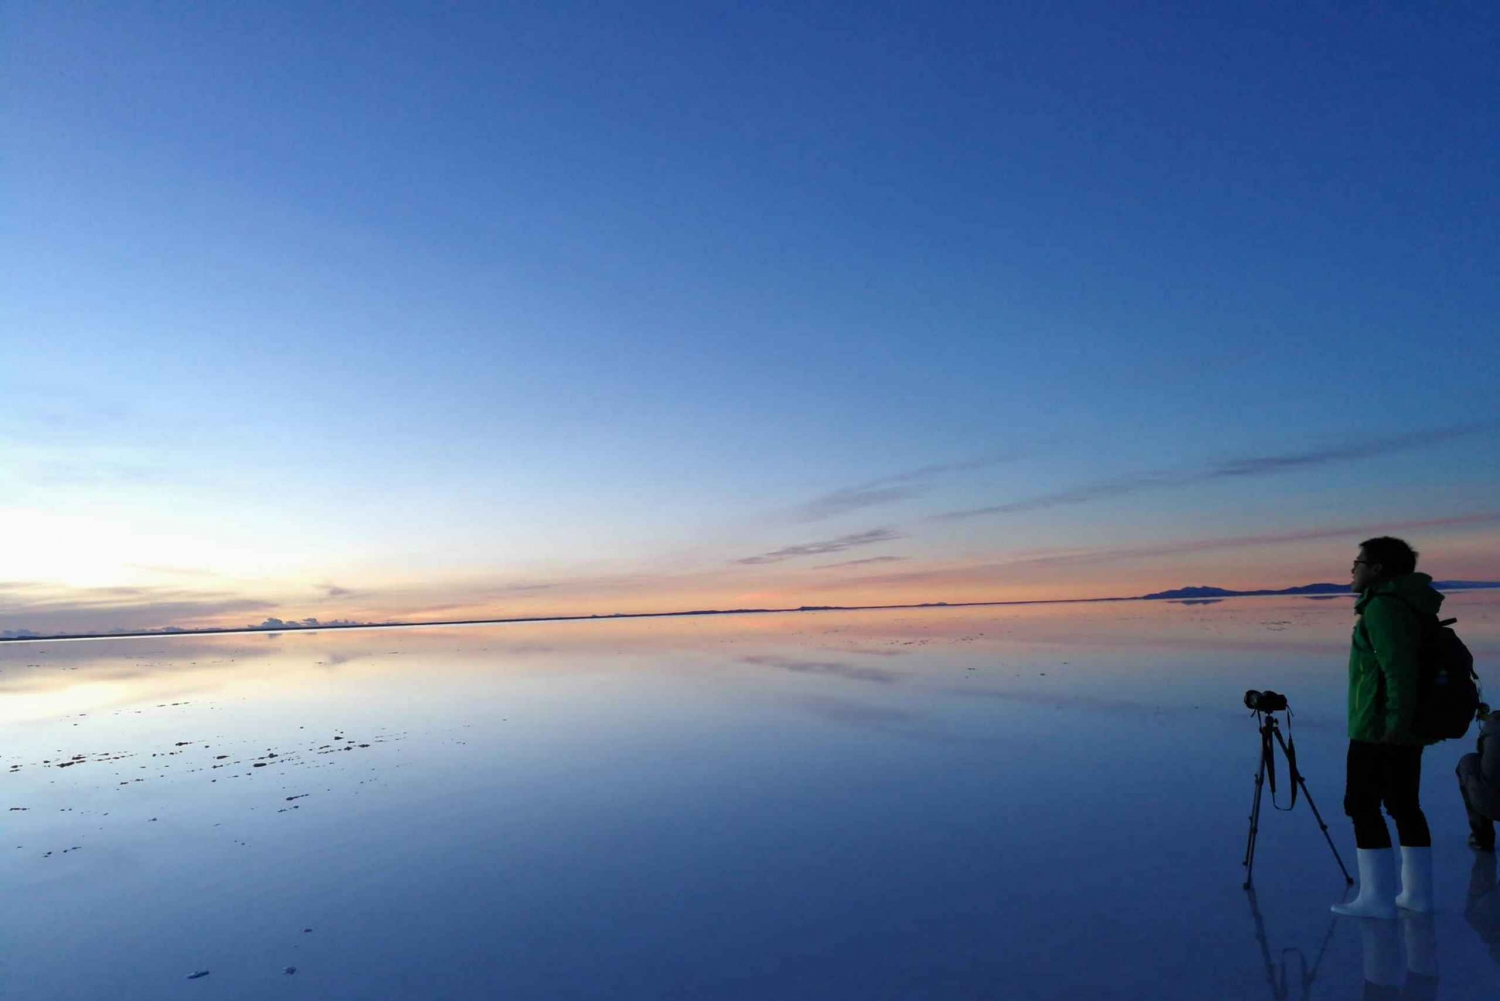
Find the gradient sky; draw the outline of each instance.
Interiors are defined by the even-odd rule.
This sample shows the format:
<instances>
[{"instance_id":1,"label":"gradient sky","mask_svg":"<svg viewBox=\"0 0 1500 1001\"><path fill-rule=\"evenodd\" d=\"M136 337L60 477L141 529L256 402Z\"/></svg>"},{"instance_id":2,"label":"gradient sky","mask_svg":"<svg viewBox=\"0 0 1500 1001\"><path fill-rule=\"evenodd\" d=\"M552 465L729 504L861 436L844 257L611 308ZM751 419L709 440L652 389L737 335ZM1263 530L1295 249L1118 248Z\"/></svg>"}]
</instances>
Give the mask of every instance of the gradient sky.
<instances>
[{"instance_id":1,"label":"gradient sky","mask_svg":"<svg viewBox=\"0 0 1500 1001\"><path fill-rule=\"evenodd\" d=\"M1500 8L1491 3L1374 7L929 4L561 4L7 5L3 17L0 191L0 455L0 628L47 631L253 623L267 616L372 619L1115 594L1189 583L1270 586L1342 579L1364 534L1405 533L1438 577L1500 577L1500 70Z\"/></svg>"}]
</instances>

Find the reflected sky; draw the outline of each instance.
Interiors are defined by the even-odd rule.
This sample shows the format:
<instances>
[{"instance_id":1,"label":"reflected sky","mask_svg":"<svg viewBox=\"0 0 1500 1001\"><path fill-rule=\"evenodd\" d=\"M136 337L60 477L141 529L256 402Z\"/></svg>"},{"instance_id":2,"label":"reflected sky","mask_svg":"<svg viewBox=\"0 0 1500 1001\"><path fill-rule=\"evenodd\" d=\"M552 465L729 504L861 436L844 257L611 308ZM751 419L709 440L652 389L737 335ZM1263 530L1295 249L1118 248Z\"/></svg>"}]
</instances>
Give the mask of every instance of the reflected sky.
<instances>
[{"instance_id":1,"label":"reflected sky","mask_svg":"<svg viewBox=\"0 0 1500 1001\"><path fill-rule=\"evenodd\" d=\"M1284 963L1296 998L1304 955L1314 998L1360 998L1367 971L1400 980L1436 955L1438 998L1488 997L1496 985L1494 873L1475 866L1451 772L1470 740L1431 748L1424 772L1440 906L1433 928L1364 930L1327 912L1343 883L1307 807L1262 816L1254 909L1239 882L1258 740L1239 698L1249 686L1289 691L1296 714L1292 730L1312 793L1351 863L1354 844L1340 809L1348 600L1257 599L1198 605L1141 602L695 618L4 645L0 650L0 721L6 729L0 873L15 905L1 919L0 996L19 998L719 997L1256 998L1269 996ZM1500 656L1500 593L1453 594L1447 607L1484 666Z\"/></svg>"}]
</instances>

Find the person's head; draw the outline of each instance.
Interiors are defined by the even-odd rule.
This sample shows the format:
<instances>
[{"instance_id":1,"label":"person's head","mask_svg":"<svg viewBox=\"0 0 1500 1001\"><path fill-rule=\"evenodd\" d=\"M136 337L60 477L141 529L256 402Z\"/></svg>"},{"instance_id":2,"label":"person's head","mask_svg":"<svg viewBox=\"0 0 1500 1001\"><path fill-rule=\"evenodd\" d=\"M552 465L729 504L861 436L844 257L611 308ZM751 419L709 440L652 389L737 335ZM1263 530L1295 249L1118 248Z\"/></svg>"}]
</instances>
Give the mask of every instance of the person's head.
<instances>
[{"instance_id":1,"label":"person's head","mask_svg":"<svg viewBox=\"0 0 1500 1001\"><path fill-rule=\"evenodd\" d=\"M1358 555L1351 569L1352 580L1350 589L1362 592L1382 582L1415 571L1417 554L1408 543L1398 538L1383 536L1366 540L1361 544Z\"/></svg>"}]
</instances>

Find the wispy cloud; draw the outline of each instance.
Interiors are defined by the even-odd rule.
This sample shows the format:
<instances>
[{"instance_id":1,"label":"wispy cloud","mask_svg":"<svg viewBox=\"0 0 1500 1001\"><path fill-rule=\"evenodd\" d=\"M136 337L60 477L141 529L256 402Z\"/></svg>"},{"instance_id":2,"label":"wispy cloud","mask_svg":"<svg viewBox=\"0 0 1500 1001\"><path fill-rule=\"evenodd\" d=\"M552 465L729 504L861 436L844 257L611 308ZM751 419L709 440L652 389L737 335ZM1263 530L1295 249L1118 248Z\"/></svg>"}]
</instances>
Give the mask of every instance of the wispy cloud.
<instances>
[{"instance_id":1,"label":"wispy cloud","mask_svg":"<svg viewBox=\"0 0 1500 1001\"><path fill-rule=\"evenodd\" d=\"M115 438L123 425L136 415L122 400L103 398L64 380L49 384L30 382L8 389L10 404L0 416L0 435L30 442L93 442Z\"/></svg>"},{"instance_id":2,"label":"wispy cloud","mask_svg":"<svg viewBox=\"0 0 1500 1001\"><path fill-rule=\"evenodd\" d=\"M875 565L906 561L911 557L884 555L875 557L845 561L837 563L821 565L813 569L828 569Z\"/></svg>"},{"instance_id":3,"label":"wispy cloud","mask_svg":"<svg viewBox=\"0 0 1500 1001\"><path fill-rule=\"evenodd\" d=\"M1444 428L1430 429L1407 434L1286 454L1225 460L1212 467L1207 478L1217 479L1265 475L1296 469L1352 461L1439 444L1492 429L1491 424L1469 424Z\"/></svg>"},{"instance_id":4,"label":"wispy cloud","mask_svg":"<svg viewBox=\"0 0 1500 1001\"><path fill-rule=\"evenodd\" d=\"M218 577L223 575L217 572L203 568L187 567L153 564L126 564L130 568L161 575L195 577Z\"/></svg>"},{"instance_id":5,"label":"wispy cloud","mask_svg":"<svg viewBox=\"0 0 1500 1001\"><path fill-rule=\"evenodd\" d=\"M1063 490L1005 503L943 513L931 517L935 521L954 521L986 516L1012 514L1076 505L1149 491L1223 480L1264 476L1349 462L1430 446L1493 429L1490 424L1469 424L1287 453L1226 458L1196 469L1146 471L1094 482Z\"/></svg>"},{"instance_id":6,"label":"wispy cloud","mask_svg":"<svg viewBox=\"0 0 1500 1001\"><path fill-rule=\"evenodd\" d=\"M799 507L796 511L797 520L805 522L818 521L876 506L905 500L919 495L915 487L902 485L882 486L861 485L836 490L820 496Z\"/></svg>"},{"instance_id":7,"label":"wispy cloud","mask_svg":"<svg viewBox=\"0 0 1500 1001\"><path fill-rule=\"evenodd\" d=\"M360 593L355 590L330 583L319 585L319 587L324 593L326 597L331 599L336 598L350 597Z\"/></svg>"},{"instance_id":8,"label":"wispy cloud","mask_svg":"<svg viewBox=\"0 0 1500 1001\"><path fill-rule=\"evenodd\" d=\"M915 585L950 586L997 583L1028 568L1064 567L1138 561L1188 554L1279 546L1337 538L1357 539L1366 536L1500 523L1500 511L1400 522L1374 522L1322 526L1282 532L1213 537L1131 546L1121 546L1034 553L1008 559L978 561L967 564L839 579L836 586L910 586Z\"/></svg>"},{"instance_id":9,"label":"wispy cloud","mask_svg":"<svg viewBox=\"0 0 1500 1001\"><path fill-rule=\"evenodd\" d=\"M1275 533L1219 537L1137 546L1110 547L1049 555L1034 556L1007 564L1012 566L1086 564L1288 544L1292 543L1435 528L1466 526L1500 522L1500 512L1482 512L1466 515L1396 523L1384 522L1327 526Z\"/></svg>"},{"instance_id":10,"label":"wispy cloud","mask_svg":"<svg viewBox=\"0 0 1500 1001\"><path fill-rule=\"evenodd\" d=\"M944 475L980 469L1017 459L1011 455L990 455L967 460L932 464L874 479L826 493L794 508L795 520L806 522L818 521L881 505L908 499L921 495L921 484Z\"/></svg>"},{"instance_id":11,"label":"wispy cloud","mask_svg":"<svg viewBox=\"0 0 1500 1001\"><path fill-rule=\"evenodd\" d=\"M187 625L211 620L229 614L268 612L278 608L275 602L217 591L175 588L122 586L82 588L64 588L42 584L24 584L0 588L0 621L6 628L46 634L125 631Z\"/></svg>"},{"instance_id":12,"label":"wispy cloud","mask_svg":"<svg viewBox=\"0 0 1500 1001\"><path fill-rule=\"evenodd\" d=\"M823 555L840 552L853 548L894 540L903 537L891 528L882 527L816 542L786 546L772 551L740 559L734 562L747 565L771 564L806 556Z\"/></svg>"},{"instance_id":13,"label":"wispy cloud","mask_svg":"<svg viewBox=\"0 0 1500 1001\"><path fill-rule=\"evenodd\" d=\"M765 655L742 657L741 662L753 665L771 667L795 673L834 676L852 680L889 684L899 680L900 674L882 669L856 666L834 661L815 661Z\"/></svg>"}]
</instances>

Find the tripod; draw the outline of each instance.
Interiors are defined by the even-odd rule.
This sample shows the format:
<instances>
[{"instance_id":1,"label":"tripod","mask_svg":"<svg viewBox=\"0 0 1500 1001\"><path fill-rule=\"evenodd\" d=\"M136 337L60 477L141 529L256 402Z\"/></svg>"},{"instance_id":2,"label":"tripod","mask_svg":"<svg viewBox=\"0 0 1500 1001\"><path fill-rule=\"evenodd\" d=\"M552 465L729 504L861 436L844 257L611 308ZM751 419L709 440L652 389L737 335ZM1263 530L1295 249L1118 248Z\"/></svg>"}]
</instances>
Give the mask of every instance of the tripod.
<instances>
[{"instance_id":1,"label":"tripod","mask_svg":"<svg viewBox=\"0 0 1500 1001\"><path fill-rule=\"evenodd\" d=\"M1276 779L1274 761L1274 746L1278 744L1287 760L1291 789L1290 811L1295 805L1297 790L1300 787L1348 885L1353 885L1354 881L1350 876L1331 838L1328 827L1319 813L1303 778L1297 768L1294 744L1291 749L1283 738L1274 714L1257 710L1256 714L1260 722L1261 753L1249 823L1249 830L1245 855L1242 863L1247 871L1243 889L1251 890L1256 843L1263 788L1268 776L1274 804Z\"/></svg>"}]
</instances>

